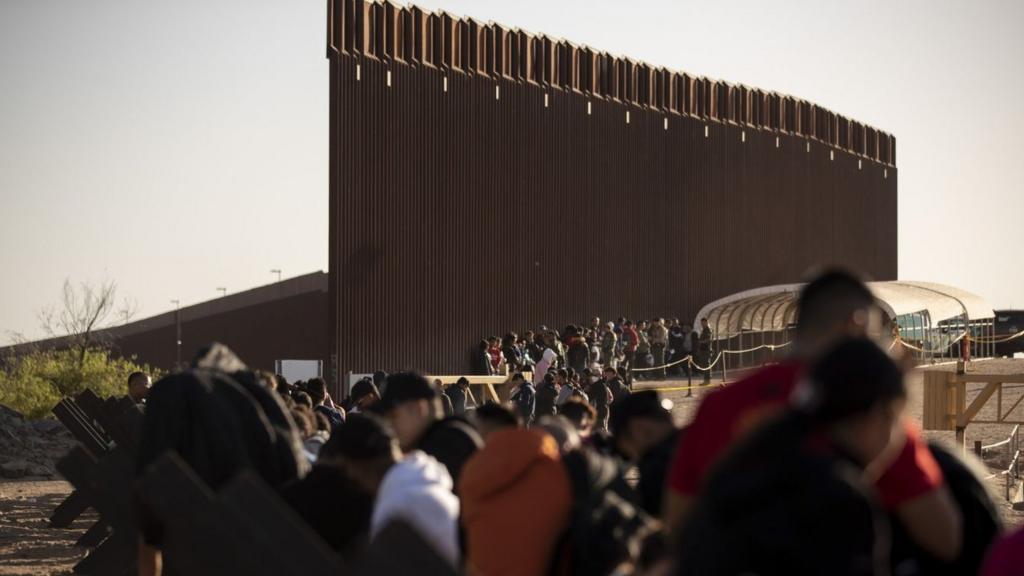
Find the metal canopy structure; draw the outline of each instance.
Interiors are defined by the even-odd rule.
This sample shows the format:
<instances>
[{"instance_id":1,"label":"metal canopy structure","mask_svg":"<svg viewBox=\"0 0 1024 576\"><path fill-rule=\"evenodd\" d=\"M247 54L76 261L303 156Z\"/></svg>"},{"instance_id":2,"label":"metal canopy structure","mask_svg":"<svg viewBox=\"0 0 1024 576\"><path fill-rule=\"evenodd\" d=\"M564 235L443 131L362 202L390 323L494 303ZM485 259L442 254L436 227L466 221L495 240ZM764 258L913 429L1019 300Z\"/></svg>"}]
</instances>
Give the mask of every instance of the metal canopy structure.
<instances>
[{"instance_id":1,"label":"metal canopy structure","mask_svg":"<svg viewBox=\"0 0 1024 576\"><path fill-rule=\"evenodd\" d=\"M868 282L880 308L897 324L903 344L925 357L953 355L952 346L966 335L983 340L992 334L994 315L993 308L986 299L962 289L935 283L911 281ZM700 318L707 318L717 341L728 343L720 348L729 349L736 339L740 348L758 341L754 336L759 334L762 344L769 340L776 345L789 340L789 330L796 324L797 300L803 284L785 284L748 290L719 299L704 306L697 315L694 325L699 325ZM972 349L975 355L990 355L988 342L977 342Z\"/></svg>"}]
</instances>

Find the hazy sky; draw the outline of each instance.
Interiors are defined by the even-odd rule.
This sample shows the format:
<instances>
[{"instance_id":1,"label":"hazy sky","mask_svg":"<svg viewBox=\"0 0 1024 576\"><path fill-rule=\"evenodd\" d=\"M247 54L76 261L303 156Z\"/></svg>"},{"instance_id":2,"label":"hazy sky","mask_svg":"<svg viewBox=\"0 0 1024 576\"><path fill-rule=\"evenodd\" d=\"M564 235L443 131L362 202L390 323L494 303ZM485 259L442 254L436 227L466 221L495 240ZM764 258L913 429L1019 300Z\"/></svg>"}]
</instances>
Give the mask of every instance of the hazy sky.
<instances>
[{"instance_id":1,"label":"hazy sky","mask_svg":"<svg viewBox=\"0 0 1024 576\"><path fill-rule=\"evenodd\" d=\"M271 268L282 268L286 277L327 268L328 64L325 55L325 0L0 0L0 343L11 330L38 337L37 310L59 300L62 280L116 280L120 294L138 301L140 317L164 311L175 298L184 305L215 297L218 285L236 291L272 281ZM1024 268L1017 256L1024 237L1024 115L1021 111L1024 3L1009 1L782 1L685 2L424 0L420 5L561 37L658 65L799 96L896 135L899 176L899 277L955 284L988 297L995 306L1024 306Z\"/></svg>"}]
</instances>

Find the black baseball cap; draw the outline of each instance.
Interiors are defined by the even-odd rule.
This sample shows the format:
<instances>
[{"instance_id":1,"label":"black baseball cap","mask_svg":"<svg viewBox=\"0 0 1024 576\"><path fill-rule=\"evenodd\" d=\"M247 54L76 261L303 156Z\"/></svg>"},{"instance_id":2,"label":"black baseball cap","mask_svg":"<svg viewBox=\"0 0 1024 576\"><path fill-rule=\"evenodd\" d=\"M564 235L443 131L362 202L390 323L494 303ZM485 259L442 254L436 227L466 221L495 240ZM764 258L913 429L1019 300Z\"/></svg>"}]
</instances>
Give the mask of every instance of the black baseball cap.
<instances>
[{"instance_id":1,"label":"black baseball cap","mask_svg":"<svg viewBox=\"0 0 1024 576\"><path fill-rule=\"evenodd\" d=\"M378 413L386 413L400 404L410 401L423 399L430 400L438 397L438 392L423 375L413 372L399 372L388 375L381 400L374 405L373 410Z\"/></svg>"}]
</instances>

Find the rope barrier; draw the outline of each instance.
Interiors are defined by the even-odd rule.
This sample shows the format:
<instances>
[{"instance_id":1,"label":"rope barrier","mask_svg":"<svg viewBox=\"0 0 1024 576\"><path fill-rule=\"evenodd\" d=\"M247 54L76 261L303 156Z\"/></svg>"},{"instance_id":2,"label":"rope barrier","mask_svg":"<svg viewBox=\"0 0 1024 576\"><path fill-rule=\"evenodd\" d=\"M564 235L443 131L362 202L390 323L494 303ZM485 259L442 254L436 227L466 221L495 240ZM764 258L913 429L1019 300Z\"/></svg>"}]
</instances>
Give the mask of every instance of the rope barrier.
<instances>
[{"instance_id":1,"label":"rope barrier","mask_svg":"<svg viewBox=\"0 0 1024 576\"><path fill-rule=\"evenodd\" d=\"M1024 330L1023 330L1015 334L1007 336L995 336L991 337L979 336L972 336L970 341L974 342L990 344L998 344L1008 342L1019 338L1024 337Z\"/></svg>"},{"instance_id":2,"label":"rope barrier","mask_svg":"<svg viewBox=\"0 0 1024 576\"><path fill-rule=\"evenodd\" d=\"M656 367L638 368L631 369L634 372L641 372L662 370L688 361L691 367L703 371L711 370L722 358L726 354L742 354L755 352L762 349L775 350L790 346L791 340L782 344L765 344L752 348L741 350L722 350L717 353L713 361L706 367L702 366L695 361L692 355L688 355L682 359Z\"/></svg>"}]
</instances>

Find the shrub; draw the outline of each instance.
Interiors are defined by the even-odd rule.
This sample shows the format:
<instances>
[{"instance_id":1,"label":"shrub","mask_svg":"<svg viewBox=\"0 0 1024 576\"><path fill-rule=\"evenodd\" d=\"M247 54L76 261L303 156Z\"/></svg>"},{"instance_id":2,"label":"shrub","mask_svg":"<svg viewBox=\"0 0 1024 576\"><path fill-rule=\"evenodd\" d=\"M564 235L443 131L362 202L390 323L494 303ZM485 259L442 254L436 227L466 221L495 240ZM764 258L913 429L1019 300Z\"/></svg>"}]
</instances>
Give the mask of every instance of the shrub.
<instances>
[{"instance_id":1,"label":"shrub","mask_svg":"<svg viewBox=\"0 0 1024 576\"><path fill-rule=\"evenodd\" d=\"M142 371L152 375L155 381L160 375L158 370L137 363L133 359L126 359L111 355L110 351L102 348L90 348L82 355L80 350L40 350L6 359L0 374L0 403L15 409L31 419L45 418L62 397L75 395L89 387L101 398L124 395L127 391L126 384L128 375L135 371Z\"/></svg>"}]
</instances>

